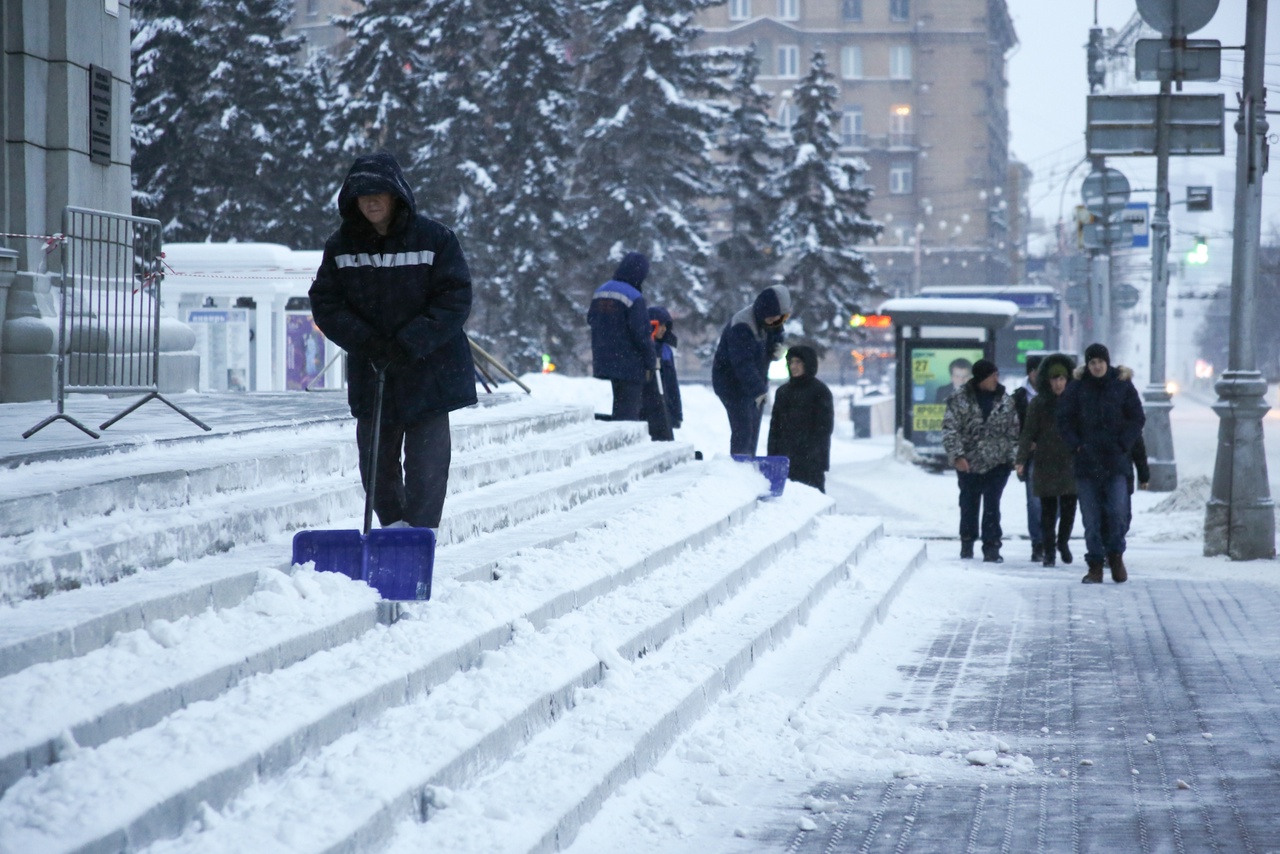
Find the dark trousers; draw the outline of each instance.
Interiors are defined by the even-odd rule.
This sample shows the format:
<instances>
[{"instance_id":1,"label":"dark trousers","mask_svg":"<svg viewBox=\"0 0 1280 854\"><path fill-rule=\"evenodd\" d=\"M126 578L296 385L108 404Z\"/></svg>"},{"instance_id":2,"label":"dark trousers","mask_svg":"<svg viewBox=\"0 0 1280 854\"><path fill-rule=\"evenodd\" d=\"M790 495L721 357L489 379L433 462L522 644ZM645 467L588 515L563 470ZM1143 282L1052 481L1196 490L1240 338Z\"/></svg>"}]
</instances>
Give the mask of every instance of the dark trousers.
<instances>
[{"instance_id":1,"label":"dark trousers","mask_svg":"<svg viewBox=\"0 0 1280 854\"><path fill-rule=\"evenodd\" d=\"M647 421L650 436L652 441L673 441L674 437L664 396L660 391L658 381L656 377L643 385L642 410L643 420Z\"/></svg>"},{"instance_id":2,"label":"dark trousers","mask_svg":"<svg viewBox=\"0 0 1280 854\"><path fill-rule=\"evenodd\" d=\"M1033 487L1034 458L1029 458L1024 469L1025 477L1025 487L1028 533L1029 539L1034 543L1042 543L1044 535L1041 522L1042 514L1041 498L1035 495ZM1052 533L1052 526L1048 530Z\"/></svg>"},{"instance_id":3,"label":"dark trousers","mask_svg":"<svg viewBox=\"0 0 1280 854\"><path fill-rule=\"evenodd\" d=\"M1086 544L1086 560L1101 563L1107 554L1123 554L1126 547L1126 535L1130 516L1128 487L1124 475L1119 474L1108 477L1096 478L1077 478L1077 491Z\"/></svg>"},{"instance_id":4,"label":"dark trousers","mask_svg":"<svg viewBox=\"0 0 1280 854\"><path fill-rule=\"evenodd\" d=\"M1041 504L1040 527L1043 532L1047 532L1044 542L1046 549L1052 551L1056 546L1067 542L1073 530L1077 506L1077 497L1073 495L1045 496L1039 499ZM1054 540L1055 523L1057 528L1056 540Z\"/></svg>"},{"instance_id":5,"label":"dark trousers","mask_svg":"<svg viewBox=\"0 0 1280 854\"><path fill-rule=\"evenodd\" d=\"M726 409L731 431L730 454L755 456L757 447L763 412L763 408L752 399L742 400L719 398Z\"/></svg>"},{"instance_id":6,"label":"dark trousers","mask_svg":"<svg viewBox=\"0 0 1280 854\"><path fill-rule=\"evenodd\" d=\"M644 383L640 382L634 382L615 379L611 381L613 396L613 405L611 419L615 421L637 421L644 420L641 416Z\"/></svg>"},{"instance_id":7,"label":"dark trousers","mask_svg":"<svg viewBox=\"0 0 1280 854\"><path fill-rule=\"evenodd\" d=\"M983 473L957 472L960 492L960 536L963 541L974 541L980 538L985 548L999 548L1002 538L1000 500L1011 470L1009 465L1001 465ZM979 525L979 514L981 510L981 525Z\"/></svg>"},{"instance_id":8,"label":"dark trousers","mask_svg":"<svg viewBox=\"0 0 1280 854\"><path fill-rule=\"evenodd\" d=\"M382 423L376 469L377 484L374 499L374 510L382 526L403 520L413 527L438 528L446 495L451 455L451 444L448 413L441 413L412 424ZM372 441L373 418L357 419L357 434L362 482L367 492L370 484L368 468L369 447Z\"/></svg>"}]
</instances>

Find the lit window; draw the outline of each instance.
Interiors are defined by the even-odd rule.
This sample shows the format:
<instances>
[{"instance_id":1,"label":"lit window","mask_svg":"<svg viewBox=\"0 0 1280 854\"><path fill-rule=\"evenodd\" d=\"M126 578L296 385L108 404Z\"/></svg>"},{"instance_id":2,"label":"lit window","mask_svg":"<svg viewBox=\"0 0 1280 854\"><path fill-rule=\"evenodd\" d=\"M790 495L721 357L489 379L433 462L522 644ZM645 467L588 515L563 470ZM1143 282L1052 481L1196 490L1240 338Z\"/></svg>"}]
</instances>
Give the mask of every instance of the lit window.
<instances>
[{"instance_id":1,"label":"lit window","mask_svg":"<svg viewBox=\"0 0 1280 854\"><path fill-rule=\"evenodd\" d=\"M912 79L912 52L910 46L892 46L890 50L890 79L907 80Z\"/></svg>"},{"instance_id":2,"label":"lit window","mask_svg":"<svg viewBox=\"0 0 1280 854\"><path fill-rule=\"evenodd\" d=\"M778 0L778 17L783 20L799 20L799 0Z\"/></svg>"},{"instance_id":3,"label":"lit window","mask_svg":"<svg viewBox=\"0 0 1280 854\"><path fill-rule=\"evenodd\" d=\"M745 20L751 18L751 0L731 0L730 7L730 20Z\"/></svg>"},{"instance_id":4,"label":"lit window","mask_svg":"<svg viewBox=\"0 0 1280 854\"><path fill-rule=\"evenodd\" d=\"M841 146L845 148L863 147L865 143L863 120L863 109L859 106L845 106L841 115L840 132Z\"/></svg>"},{"instance_id":5,"label":"lit window","mask_svg":"<svg viewBox=\"0 0 1280 854\"><path fill-rule=\"evenodd\" d=\"M912 109L910 105L900 104L891 107L889 120L890 137L889 142L890 146L910 146L914 144L914 138L912 116Z\"/></svg>"},{"instance_id":6,"label":"lit window","mask_svg":"<svg viewBox=\"0 0 1280 854\"><path fill-rule=\"evenodd\" d=\"M862 8L862 0L843 0L842 5L842 16L844 21L851 22L861 22L863 17Z\"/></svg>"},{"instance_id":7,"label":"lit window","mask_svg":"<svg viewBox=\"0 0 1280 854\"><path fill-rule=\"evenodd\" d=\"M777 65L776 72L779 77L795 78L799 76L799 47L795 45L785 45L777 47Z\"/></svg>"},{"instance_id":8,"label":"lit window","mask_svg":"<svg viewBox=\"0 0 1280 854\"><path fill-rule=\"evenodd\" d=\"M889 192L894 195L909 194L913 191L913 168L911 163L900 163L891 165L889 176Z\"/></svg>"},{"instance_id":9,"label":"lit window","mask_svg":"<svg viewBox=\"0 0 1280 854\"><path fill-rule=\"evenodd\" d=\"M861 79L863 75L862 47L858 46L846 46L841 49L841 74L844 79Z\"/></svg>"},{"instance_id":10,"label":"lit window","mask_svg":"<svg viewBox=\"0 0 1280 854\"><path fill-rule=\"evenodd\" d=\"M909 20L910 10L910 0L890 0L889 8L890 10L890 20L897 22L903 22Z\"/></svg>"}]
</instances>

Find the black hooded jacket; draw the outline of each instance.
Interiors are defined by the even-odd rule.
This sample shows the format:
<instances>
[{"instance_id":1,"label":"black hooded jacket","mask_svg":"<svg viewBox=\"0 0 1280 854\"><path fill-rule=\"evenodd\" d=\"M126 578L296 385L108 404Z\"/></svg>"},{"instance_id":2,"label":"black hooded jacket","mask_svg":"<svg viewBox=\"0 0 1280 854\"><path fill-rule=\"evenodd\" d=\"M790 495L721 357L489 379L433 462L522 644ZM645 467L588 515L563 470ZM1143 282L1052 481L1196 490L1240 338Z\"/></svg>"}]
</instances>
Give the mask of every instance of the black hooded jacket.
<instances>
[{"instance_id":1,"label":"black hooded jacket","mask_svg":"<svg viewBox=\"0 0 1280 854\"><path fill-rule=\"evenodd\" d=\"M355 417L371 417L377 376L368 355L381 343L393 342L406 357L405 363L388 368L383 418L390 422L413 423L429 415L450 411L477 403L471 348L462 327L470 312L472 296L470 273L457 237L448 227L417 212L413 194L394 158L386 152L356 158L337 197L342 223L326 242L321 265L309 293L314 320L323 333L349 353L349 404ZM387 235L379 235L358 208L357 197L390 192L397 205Z\"/></svg>"},{"instance_id":2,"label":"black hooded jacket","mask_svg":"<svg viewBox=\"0 0 1280 854\"><path fill-rule=\"evenodd\" d=\"M714 393L723 400L734 401L752 400L769 391L768 370L774 348L783 341L783 328L770 329L764 323L765 318L790 315L791 299L786 286L776 285L765 289L755 298L753 305L738 312L724 328L713 358L712 381Z\"/></svg>"},{"instance_id":3,"label":"black hooded jacket","mask_svg":"<svg viewBox=\"0 0 1280 854\"><path fill-rule=\"evenodd\" d=\"M804 363L805 373L799 377L793 377L776 391L767 442L767 454L789 457L790 462L789 479L820 486L829 467L830 446L834 425L833 397L827 386L816 377L818 362L816 351L811 347L798 344L787 351L787 362L796 356Z\"/></svg>"}]
</instances>

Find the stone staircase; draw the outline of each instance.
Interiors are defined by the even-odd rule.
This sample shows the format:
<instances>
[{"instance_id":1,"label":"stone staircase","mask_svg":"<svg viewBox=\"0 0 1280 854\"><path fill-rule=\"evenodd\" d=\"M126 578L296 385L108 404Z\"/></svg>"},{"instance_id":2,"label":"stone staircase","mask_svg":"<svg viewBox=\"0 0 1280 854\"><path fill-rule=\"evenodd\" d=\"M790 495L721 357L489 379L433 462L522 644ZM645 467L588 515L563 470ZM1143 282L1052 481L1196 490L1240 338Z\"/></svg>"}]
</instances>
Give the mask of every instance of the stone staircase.
<instances>
[{"instance_id":1,"label":"stone staircase","mask_svg":"<svg viewBox=\"0 0 1280 854\"><path fill-rule=\"evenodd\" d=\"M288 566L289 538L300 527L358 528L362 504L350 424L288 425L250 461L234 439L117 455L94 465L39 462L39 478L0 479L0 589L11 603L0 609L0 852L554 850L565 845L622 782L648 769L679 736L832 593L870 586L860 630L864 633L924 552L916 541L885 541L879 520L834 515L832 501L813 490L791 486L781 500L759 501L767 484L753 469L725 460L695 461L688 445L649 442L643 424L596 422L589 409L511 398L453 415L453 465L430 603L391 604L344 576ZM484 829L447 804L454 791L465 800L523 800L535 813L522 836ZM538 766L580 763L574 785L539 787ZM629 710L623 721L599 717L620 704Z\"/></svg>"}]
</instances>

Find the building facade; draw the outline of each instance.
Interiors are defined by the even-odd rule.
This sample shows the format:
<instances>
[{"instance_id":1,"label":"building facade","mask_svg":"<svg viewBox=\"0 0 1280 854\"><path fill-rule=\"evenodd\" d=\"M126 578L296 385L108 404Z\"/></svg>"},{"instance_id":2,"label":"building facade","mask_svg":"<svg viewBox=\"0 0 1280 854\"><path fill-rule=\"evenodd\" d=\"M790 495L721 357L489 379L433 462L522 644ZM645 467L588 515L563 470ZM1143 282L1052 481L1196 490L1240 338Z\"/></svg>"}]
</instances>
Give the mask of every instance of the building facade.
<instances>
[{"instance_id":1,"label":"building facade","mask_svg":"<svg viewBox=\"0 0 1280 854\"><path fill-rule=\"evenodd\" d=\"M701 13L705 46L754 47L761 60L760 86L774 95L773 113L785 129L795 119L790 90L807 73L815 50L823 49L840 90L840 137L844 154L861 157L870 167L865 179L876 192L869 212L886 226L878 245L863 247L877 264L882 287L895 294L910 294L929 284L985 284L1013 282L1018 275L1021 206L1017 194L1025 184L1009 162L1006 57L1017 41L1005 0L731 0Z\"/></svg>"},{"instance_id":2,"label":"building facade","mask_svg":"<svg viewBox=\"0 0 1280 854\"><path fill-rule=\"evenodd\" d=\"M319 53L326 53L338 59L344 50L345 32L331 22L333 17L350 15L363 9L363 4L357 0L294 0L294 13L288 34L305 36L307 43L303 56L309 58Z\"/></svg>"}]
</instances>

